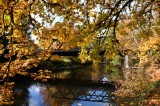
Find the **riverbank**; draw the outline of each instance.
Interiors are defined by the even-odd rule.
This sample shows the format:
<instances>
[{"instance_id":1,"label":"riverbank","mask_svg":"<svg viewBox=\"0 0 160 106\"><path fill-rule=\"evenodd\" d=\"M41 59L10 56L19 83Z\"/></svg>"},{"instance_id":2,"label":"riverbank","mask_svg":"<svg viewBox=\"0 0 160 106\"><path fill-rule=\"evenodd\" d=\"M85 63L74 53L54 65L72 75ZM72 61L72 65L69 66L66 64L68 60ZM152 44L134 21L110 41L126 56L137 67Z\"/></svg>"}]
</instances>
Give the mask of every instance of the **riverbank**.
<instances>
[{"instance_id":1,"label":"riverbank","mask_svg":"<svg viewBox=\"0 0 160 106\"><path fill-rule=\"evenodd\" d=\"M81 60L77 57L71 56L67 56L63 57L63 56L59 58L59 59L51 61L50 60L48 61L41 61L38 66L38 68L44 70L42 69L46 70L44 69L55 71L55 70L66 69L72 69L81 67L89 65L93 64L91 63L93 62L89 61L85 63L81 63Z\"/></svg>"},{"instance_id":2,"label":"riverbank","mask_svg":"<svg viewBox=\"0 0 160 106\"><path fill-rule=\"evenodd\" d=\"M147 106L160 105L160 79L159 75L160 69L157 68L157 69L150 67L149 67L145 69L137 69L123 70L122 73L123 74L121 78L120 77L119 75L112 76L112 79L118 83L118 85L120 85L114 93L116 95L123 98L128 98L132 97L135 98L139 98L138 104L144 106L142 105ZM133 102L133 106L135 105Z\"/></svg>"}]
</instances>

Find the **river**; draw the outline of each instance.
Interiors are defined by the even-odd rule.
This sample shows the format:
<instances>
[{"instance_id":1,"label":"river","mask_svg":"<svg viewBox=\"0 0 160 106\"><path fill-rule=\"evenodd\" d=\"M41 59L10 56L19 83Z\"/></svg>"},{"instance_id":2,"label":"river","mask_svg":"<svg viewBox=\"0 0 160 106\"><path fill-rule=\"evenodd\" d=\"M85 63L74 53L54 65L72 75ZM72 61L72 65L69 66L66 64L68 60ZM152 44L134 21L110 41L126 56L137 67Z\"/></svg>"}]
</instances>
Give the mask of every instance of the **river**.
<instances>
[{"instance_id":1,"label":"river","mask_svg":"<svg viewBox=\"0 0 160 106\"><path fill-rule=\"evenodd\" d=\"M110 81L109 76L105 70L104 64L100 64L95 67L91 66L84 66L75 68L71 68L55 70L52 74L52 80L44 82L42 82L38 80L34 80L31 78L26 77L22 76L18 76L18 79L15 79L15 84L14 91L15 93L14 106L120 106L124 104L128 106L133 106L133 104L137 104L136 102L136 98L125 98L119 97L113 94L113 93L116 89L112 86L107 84Z\"/></svg>"}]
</instances>

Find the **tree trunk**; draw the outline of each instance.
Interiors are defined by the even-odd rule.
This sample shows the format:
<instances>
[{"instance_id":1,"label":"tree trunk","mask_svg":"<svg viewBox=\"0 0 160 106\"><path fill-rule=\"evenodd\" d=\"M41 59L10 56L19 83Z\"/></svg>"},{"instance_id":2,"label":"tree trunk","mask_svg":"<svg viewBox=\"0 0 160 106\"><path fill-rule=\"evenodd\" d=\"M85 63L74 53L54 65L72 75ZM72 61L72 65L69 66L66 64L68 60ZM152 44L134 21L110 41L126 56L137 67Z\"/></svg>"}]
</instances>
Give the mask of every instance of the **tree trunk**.
<instances>
[{"instance_id":1,"label":"tree trunk","mask_svg":"<svg viewBox=\"0 0 160 106\"><path fill-rule=\"evenodd\" d=\"M124 60L124 68L129 69L130 69L129 62L129 56L127 55L125 55Z\"/></svg>"}]
</instances>

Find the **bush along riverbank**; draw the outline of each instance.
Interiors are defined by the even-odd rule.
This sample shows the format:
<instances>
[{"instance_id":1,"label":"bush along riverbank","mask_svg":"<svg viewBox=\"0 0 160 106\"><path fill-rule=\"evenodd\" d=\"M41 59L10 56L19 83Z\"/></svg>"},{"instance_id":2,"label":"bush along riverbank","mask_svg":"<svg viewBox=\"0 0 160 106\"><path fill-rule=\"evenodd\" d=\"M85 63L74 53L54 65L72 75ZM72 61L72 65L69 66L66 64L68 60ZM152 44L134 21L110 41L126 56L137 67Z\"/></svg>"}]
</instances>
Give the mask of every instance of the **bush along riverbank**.
<instances>
[{"instance_id":1,"label":"bush along riverbank","mask_svg":"<svg viewBox=\"0 0 160 106\"><path fill-rule=\"evenodd\" d=\"M148 68L144 71L144 69L124 70L121 73L117 74L111 74L111 80L116 81L118 86L117 85L117 90L113 93L116 95L121 98L135 98L135 100L138 100L137 103L130 103L133 105L143 105L147 106L160 105L160 77L156 77L158 76L159 69L155 69ZM149 69L153 72L152 73L148 73Z\"/></svg>"}]
</instances>

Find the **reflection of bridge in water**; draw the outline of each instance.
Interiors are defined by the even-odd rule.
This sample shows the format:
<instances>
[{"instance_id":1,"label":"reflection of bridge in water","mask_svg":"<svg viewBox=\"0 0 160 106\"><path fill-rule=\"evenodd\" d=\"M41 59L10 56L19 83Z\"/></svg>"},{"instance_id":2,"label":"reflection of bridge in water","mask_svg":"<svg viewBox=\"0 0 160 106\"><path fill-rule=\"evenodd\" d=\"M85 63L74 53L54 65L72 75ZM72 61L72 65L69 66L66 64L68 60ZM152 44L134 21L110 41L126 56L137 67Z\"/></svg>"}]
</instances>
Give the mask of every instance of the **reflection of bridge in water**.
<instances>
[{"instance_id":1,"label":"reflection of bridge in water","mask_svg":"<svg viewBox=\"0 0 160 106\"><path fill-rule=\"evenodd\" d=\"M57 88L53 92L53 89L48 89L51 98L67 99L78 100L87 101L98 102L102 102L113 103L114 99L114 97L112 93L115 89L115 88L112 82L104 81L99 81L85 80L81 80L75 79L77 80L73 80L67 79L69 80L63 79L56 79L51 83L54 84L50 86Z\"/></svg>"}]
</instances>

